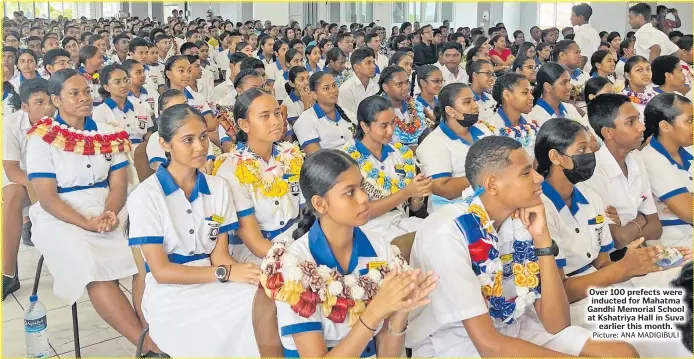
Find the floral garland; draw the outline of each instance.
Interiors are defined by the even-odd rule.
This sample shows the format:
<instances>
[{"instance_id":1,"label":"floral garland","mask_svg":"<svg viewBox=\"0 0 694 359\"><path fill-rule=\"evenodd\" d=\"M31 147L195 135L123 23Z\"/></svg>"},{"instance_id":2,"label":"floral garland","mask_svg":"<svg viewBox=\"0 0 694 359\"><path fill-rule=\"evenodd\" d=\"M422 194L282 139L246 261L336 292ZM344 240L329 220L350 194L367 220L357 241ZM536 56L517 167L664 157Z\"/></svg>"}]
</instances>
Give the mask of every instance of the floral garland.
<instances>
[{"instance_id":1,"label":"floral garland","mask_svg":"<svg viewBox=\"0 0 694 359\"><path fill-rule=\"evenodd\" d=\"M51 118L44 117L28 130L27 136L40 136L45 142L66 152L72 152L81 155L92 155L126 153L132 151L132 146L129 138L129 134L125 131L119 131L111 133L99 133L95 131L89 131L77 130L64 124L61 124Z\"/></svg>"},{"instance_id":2,"label":"floral garland","mask_svg":"<svg viewBox=\"0 0 694 359\"><path fill-rule=\"evenodd\" d=\"M528 123L511 127L505 127L497 128L485 122L484 123L495 135L508 137L512 138L521 143L524 148L529 149L530 152L533 152L535 140L539 127L534 121Z\"/></svg>"},{"instance_id":3,"label":"floral garland","mask_svg":"<svg viewBox=\"0 0 694 359\"><path fill-rule=\"evenodd\" d=\"M370 268L366 274L359 276L354 274L344 275L323 265L317 266L313 261L299 260L287 252L292 240L288 238L282 238L275 241L261 265L260 283L269 297L289 304L294 311L302 317L307 318L314 314L318 306L322 306L324 316L336 323L344 323L346 318L349 326L353 326L361 315L372 298L377 294L385 276L393 270L408 270L409 266L400 254L399 249L395 246L391 246L392 256L388 262L376 268Z\"/></svg>"},{"instance_id":4,"label":"floral garland","mask_svg":"<svg viewBox=\"0 0 694 359\"><path fill-rule=\"evenodd\" d=\"M623 92L630 100L633 103L641 105L647 105L658 93L654 91L650 88L646 88L643 93L638 93L632 90L627 87Z\"/></svg>"},{"instance_id":5,"label":"floral garland","mask_svg":"<svg viewBox=\"0 0 694 359\"><path fill-rule=\"evenodd\" d=\"M351 69L347 69L333 79L335 79L336 86L339 87L347 80L353 75L353 71Z\"/></svg>"},{"instance_id":6,"label":"floral garland","mask_svg":"<svg viewBox=\"0 0 694 359\"><path fill-rule=\"evenodd\" d=\"M501 256L498 249L498 235L488 214L479 197L482 191L474 192L470 187L463 192L465 200L457 205L464 210L464 214L455 220L457 228L466 236L472 264L472 268L480 282L483 295L488 302L490 316L506 324L512 324L525 313L527 307L540 297L541 292L538 260L532 238L520 219L513 218L514 236L513 253ZM503 286L503 279L512 277L515 285L515 298L505 299ZM508 263L504 265L501 257L505 258Z\"/></svg>"},{"instance_id":7,"label":"floral garland","mask_svg":"<svg viewBox=\"0 0 694 359\"><path fill-rule=\"evenodd\" d=\"M371 194L379 198L384 198L401 190L412 181L416 174L413 151L409 147L399 143L392 144L401 153L405 162L404 166L405 178L395 178L388 175L382 170L375 168L369 160L370 155L364 154L358 151L354 143L350 142L344 146L343 150L347 153L357 162L364 177L367 183L375 188L378 193Z\"/></svg>"},{"instance_id":8,"label":"floral garland","mask_svg":"<svg viewBox=\"0 0 694 359\"><path fill-rule=\"evenodd\" d=\"M572 87L571 96L572 99L579 101L583 100L584 90L585 85L590 76L586 73L577 68L573 70L575 76L571 76L570 83Z\"/></svg>"},{"instance_id":9,"label":"floral garland","mask_svg":"<svg viewBox=\"0 0 694 359\"><path fill-rule=\"evenodd\" d=\"M240 183L246 185L251 185L254 191L260 191L263 196L267 198L279 198L285 196L289 189L289 183L298 183L299 179L300 171L304 161L304 155L297 145L287 142L276 144L273 155L278 165L269 167L265 166L260 160L257 154L253 153L248 147L234 150L230 153L218 157L215 161L213 169L213 175L216 175L223 162L228 158L232 158L235 162L235 175Z\"/></svg>"},{"instance_id":10,"label":"floral garland","mask_svg":"<svg viewBox=\"0 0 694 359\"><path fill-rule=\"evenodd\" d=\"M435 127L432 121L424 114L424 107L422 104L410 97L405 101L407 106L407 112L409 115L409 120L403 120L396 116L394 120L395 128L395 135L405 144L415 144L423 132L428 128Z\"/></svg>"}]
</instances>

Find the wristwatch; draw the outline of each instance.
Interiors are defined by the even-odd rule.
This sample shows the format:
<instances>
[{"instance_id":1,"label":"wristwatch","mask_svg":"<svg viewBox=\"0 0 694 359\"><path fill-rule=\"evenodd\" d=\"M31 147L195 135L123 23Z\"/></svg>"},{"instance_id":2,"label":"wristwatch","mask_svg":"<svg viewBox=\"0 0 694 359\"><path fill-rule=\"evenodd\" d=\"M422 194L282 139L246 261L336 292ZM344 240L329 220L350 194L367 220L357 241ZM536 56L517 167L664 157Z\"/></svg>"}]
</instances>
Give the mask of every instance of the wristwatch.
<instances>
[{"instance_id":1,"label":"wristwatch","mask_svg":"<svg viewBox=\"0 0 694 359\"><path fill-rule=\"evenodd\" d=\"M552 243L550 247L540 248L536 248L535 251L537 256L547 256L551 255L556 257L558 255L559 251L559 250L558 246L554 240L552 240Z\"/></svg>"},{"instance_id":2,"label":"wristwatch","mask_svg":"<svg viewBox=\"0 0 694 359\"><path fill-rule=\"evenodd\" d=\"M218 280L222 283L223 283L227 282L228 274L228 269L223 265L219 265L215 271L215 275Z\"/></svg>"}]
</instances>

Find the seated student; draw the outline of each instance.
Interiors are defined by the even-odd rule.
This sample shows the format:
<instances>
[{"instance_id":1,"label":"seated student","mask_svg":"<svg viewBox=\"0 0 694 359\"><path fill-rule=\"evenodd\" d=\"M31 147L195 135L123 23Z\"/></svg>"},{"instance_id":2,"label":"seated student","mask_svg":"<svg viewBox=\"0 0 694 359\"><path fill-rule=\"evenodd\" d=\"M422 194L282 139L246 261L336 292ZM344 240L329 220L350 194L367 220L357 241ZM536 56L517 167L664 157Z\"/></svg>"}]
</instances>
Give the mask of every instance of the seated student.
<instances>
[{"instance_id":1,"label":"seated student","mask_svg":"<svg viewBox=\"0 0 694 359\"><path fill-rule=\"evenodd\" d=\"M470 88L464 84L455 83L446 85L440 93L438 106L435 111L437 127L428 135L416 149L416 157L420 164L420 169L425 176L433 179L433 195L428 207L428 212L432 213L447 201L459 199L463 191L470 186L465 171L465 155L472 144L481 138L493 134L479 119L479 107Z\"/></svg>"},{"instance_id":2,"label":"seated student","mask_svg":"<svg viewBox=\"0 0 694 359\"><path fill-rule=\"evenodd\" d=\"M55 49L48 51L42 58L45 69L47 73L47 77L42 75L42 78L48 79L51 75L57 71L67 68L73 68L74 64L70 57L70 53L63 49Z\"/></svg>"},{"instance_id":3,"label":"seated student","mask_svg":"<svg viewBox=\"0 0 694 359\"><path fill-rule=\"evenodd\" d=\"M515 58L510 49L506 48L507 43L505 37L501 35L497 35L490 40L493 45L493 49L489 53L492 63L498 66L503 66L509 68L512 64Z\"/></svg>"},{"instance_id":4,"label":"seated student","mask_svg":"<svg viewBox=\"0 0 694 359\"><path fill-rule=\"evenodd\" d=\"M356 123L351 119L357 119L354 115L344 110L337 104L339 90L333 76L326 72L317 72L309 77L309 88L315 103L313 107L303 112L296 121L293 130L304 152L310 154L322 148L331 149L338 148L352 140L356 129Z\"/></svg>"},{"instance_id":5,"label":"seated student","mask_svg":"<svg viewBox=\"0 0 694 359\"><path fill-rule=\"evenodd\" d=\"M476 60L469 65L467 70L470 81L470 88L473 92L474 98L478 105L480 114L479 119L482 121L488 121L492 118L496 111L497 103L488 92L491 92L496 81L496 76L494 73L492 63L486 60Z\"/></svg>"},{"instance_id":6,"label":"seated student","mask_svg":"<svg viewBox=\"0 0 694 359\"><path fill-rule=\"evenodd\" d=\"M420 91L415 100L420 103L425 108L432 112L432 113L438 105L438 96L444 83L441 71L435 65L423 65L418 68L416 72L412 76L409 93L409 97L414 97L414 88L417 87ZM406 74L408 70L404 69Z\"/></svg>"},{"instance_id":7,"label":"seated student","mask_svg":"<svg viewBox=\"0 0 694 359\"><path fill-rule=\"evenodd\" d=\"M650 100L658 94L652 87L652 75L651 66L647 59L641 56L636 55L631 57L625 64L625 87L621 94L626 95L635 106L639 113L639 119L643 124L643 111Z\"/></svg>"},{"instance_id":8,"label":"seated student","mask_svg":"<svg viewBox=\"0 0 694 359\"><path fill-rule=\"evenodd\" d=\"M489 136L473 144L466 155L464 172L472 185L462 193L466 203L445 206L425 219L413 243L411 258L412 265L425 271L433 271L441 277L436 291L431 294L431 305L411 313L406 346L413 349L413 357L426 357L577 356L615 356L634 357L639 356L632 346L624 342L592 340L590 331L570 324L569 307L558 266L564 260L548 229L541 197L541 176L533 170L533 160L518 142L506 137Z\"/></svg>"},{"instance_id":9,"label":"seated student","mask_svg":"<svg viewBox=\"0 0 694 359\"><path fill-rule=\"evenodd\" d=\"M691 127L692 111L692 101L680 95L670 93L656 96L645 108L645 128L644 139L650 139L647 146L641 150L640 155L646 165L646 171L651 186L651 190L656 200L656 207L663 230L660 243L667 246L679 245L691 247L692 231L692 170L691 163L694 158L686 148L692 145Z\"/></svg>"},{"instance_id":10,"label":"seated student","mask_svg":"<svg viewBox=\"0 0 694 359\"><path fill-rule=\"evenodd\" d=\"M258 265L237 263L229 254L228 243L229 233L238 228L238 223L228 186L223 179L203 174L198 168L204 166L209 143L203 115L187 104L178 104L164 110L159 119L160 142L170 157L169 163L158 168L157 172L139 185L133 192L127 202L129 214L129 245L140 247L148 268L142 306L144 316L149 326L149 335L161 350L174 357L257 356L250 311L260 272ZM188 207L189 217L179 217L173 214L182 211L182 207ZM171 311L179 313L174 316Z\"/></svg>"},{"instance_id":11,"label":"seated student","mask_svg":"<svg viewBox=\"0 0 694 359\"><path fill-rule=\"evenodd\" d=\"M535 59L538 70L545 62L551 61L552 55L552 45L545 42L541 42L536 45L535 52L536 54Z\"/></svg>"},{"instance_id":12,"label":"seated student","mask_svg":"<svg viewBox=\"0 0 694 359\"><path fill-rule=\"evenodd\" d=\"M168 162L164 148L160 145L160 137L157 130L149 138L146 145L146 153L148 158L149 166L156 171L161 164ZM159 98L158 105L160 112L173 105L187 103L187 100L183 92L173 89L165 91ZM207 161L206 165L200 170L206 173L212 173L212 161L215 158L210 145L208 148Z\"/></svg>"},{"instance_id":13,"label":"seated student","mask_svg":"<svg viewBox=\"0 0 694 359\"><path fill-rule=\"evenodd\" d=\"M413 54L403 51L397 51L390 57L389 61L388 66L392 66L394 65L402 67L406 72L408 74L408 78L411 78L413 71L414 62L413 58ZM418 88L417 90L418 85L415 82L415 90L414 94L419 94Z\"/></svg>"},{"instance_id":14,"label":"seated student","mask_svg":"<svg viewBox=\"0 0 694 359\"><path fill-rule=\"evenodd\" d=\"M308 84L310 73L311 72L304 67L297 66L290 68L288 75L288 80L285 84L285 90L288 94L288 95L281 104L283 115L289 123L289 125L293 125L300 115L314 105L315 101L311 96L311 93Z\"/></svg>"},{"instance_id":15,"label":"seated student","mask_svg":"<svg viewBox=\"0 0 694 359\"><path fill-rule=\"evenodd\" d=\"M389 239L416 232L422 219L409 216L409 210L416 211L422 207L425 198L431 194L432 179L416 173L414 153L407 146L393 140L396 114L390 101L382 96L375 95L366 98L360 103L357 114L359 124L354 142L345 144L343 150L356 160L364 178L364 188L370 198L369 222L361 228L382 233Z\"/></svg>"},{"instance_id":16,"label":"seated student","mask_svg":"<svg viewBox=\"0 0 694 359\"><path fill-rule=\"evenodd\" d=\"M690 89L691 92L692 84L694 77L694 66L691 65L694 61L694 44L692 35L687 35L689 36L684 36L677 41L677 44L680 50L677 54L680 59L680 64L683 72L685 76L685 83ZM687 96L688 98L692 98L691 96Z\"/></svg>"},{"instance_id":17,"label":"seated student","mask_svg":"<svg viewBox=\"0 0 694 359\"><path fill-rule=\"evenodd\" d=\"M634 48L635 38L625 38L620 44L618 52L618 60L615 66L615 74L616 80L620 80L623 82L625 79L625 73L624 68L626 61L630 58L634 56Z\"/></svg>"},{"instance_id":18,"label":"seated student","mask_svg":"<svg viewBox=\"0 0 694 359\"><path fill-rule=\"evenodd\" d=\"M533 92L533 97L536 104L528 115L528 119L535 122L541 126L553 118L567 118L579 122L586 127L590 125L587 123L582 123L582 117L573 105L567 102L570 99L572 88L568 71L562 66L555 62L547 62L539 70L537 76L537 83Z\"/></svg>"},{"instance_id":19,"label":"seated student","mask_svg":"<svg viewBox=\"0 0 694 359\"><path fill-rule=\"evenodd\" d=\"M159 92L159 90L165 90L166 85L162 73L158 67L150 66L147 62L148 58L149 46L148 42L144 39L140 38L135 38L128 44L129 54L128 52L129 58L134 60L143 65L144 71L144 78L145 80L143 86L145 86L149 92ZM157 114L156 110L154 113Z\"/></svg>"},{"instance_id":20,"label":"seated student","mask_svg":"<svg viewBox=\"0 0 694 359\"><path fill-rule=\"evenodd\" d=\"M3 154L2 158L3 178L2 190L3 198L3 263L3 287L2 301L9 294L19 289L20 283L16 270L18 265L17 258L23 225L22 217L24 209L30 204L27 192L26 162L27 158L27 131L43 117L51 117L55 115L56 109L50 100L47 87L48 83L45 79L38 78L24 81L20 87L21 101L21 110L13 113L4 113L3 130Z\"/></svg>"},{"instance_id":21,"label":"seated student","mask_svg":"<svg viewBox=\"0 0 694 359\"><path fill-rule=\"evenodd\" d=\"M590 75L581 69L581 50L576 42L572 40L560 40L555 46L553 52L553 59L568 70L571 79L570 83L572 87L571 96L571 103L575 104L576 108L584 113L586 110L586 106L585 99L582 98L585 83L590 77Z\"/></svg>"},{"instance_id":22,"label":"seated student","mask_svg":"<svg viewBox=\"0 0 694 359\"><path fill-rule=\"evenodd\" d=\"M225 72L228 78L223 82L215 87L213 91L212 100L213 103L218 104L222 101L219 101L224 98L229 94L233 100L236 96L236 94L233 82L236 76L240 71L240 62L249 56L242 53L234 53L229 55L229 69Z\"/></svg>"},{"instance_id":23,"label":"seated student","mask_svg":"<svg viewBox=\"0 0 694 359\"><path fill-rule=\"evenodd\" d=\"M531 86L534 90L537 80L537 75L539 67L534 59L530 57L523 56L519 56L514 62L511 70L524 76L530 81Z\"/></svg>"},{"instance_id":24,"label":"seated student","mask_svg":"<svg viewBox=\"0 0 694 359\"><path fill-rule=\"evenodd\" d=\"M302 53L295 49L289 49L284 55L286 66L285 71L275 70L276 72L273 85L274 87L274 93L277 100L281 102L288 94L286 90L285 84L287 83L289 74L289 69L298 66L302 67L304 66Z\"/></svg>"},{"instance_id":25,"label":"seated student","mask_svg":"<svg viewBox=\"0 0 694 359\"><path fill-rule=\"evenodd\" d=\"M639 113L628 97L623 95L606 93L595 97L590 103L588 110L589 121L596 134L602 139L603 144L596 154L596 168L592 177L584 182L586 186L602 196L603 203L615 209L607 212L606 220L609 225L616 248L621 249L630 243L643 237L648 245L661 238L662 229L653 198L646 168L640 156L632 152L639 148L644 139L644 126L639 120ZM612 259L618 259L619 253Z\"/></svg>"},{"instance_id":26,"label":"seated student","mask_svg":"<svg viewBox=\"0 0 694 359\"><path fill-rule=\"evenodd\" d=\"M403 354L408 313L429 303L427 297L435 288L438 277L432 272L411 271L395 246L380 234L359 229L369 220L369 196L362 188L363 180L356 161L340 150L322 150L308 157L301 169L300 185L306 202L298 229L292 234L296 240L292 244L278 243L270 251L262 266L261 283L269 295L278 291L291 292L291 296L276 296L279 328L285 357L369 357L373 356L394 357ZM304 290L300 283L306 283L305 272L298 268L305 268L321 282ZM279 271L298 274L298 276L286 276L278 281ZM325 300L320 300L319 291L327 296ZM340 292L349 294L335 298ZM336 285L345 290L335 291Z\"/></svg>"},{"instance_id":27,"label":"seated student","mask_svg":"<svg viewBox=\"0 0 694 359\"><path fill-rule=\"evenodd\" d=\"M321 60L321 51L319 47L314 45L309 45L305 51L305 68L309 71L309 75L310 75L318 71L322 71L325 69L320 66Z\"/></svg>"},{"instance_id":28,"label":"seated student","mask_svg":"<svg viewBox=\"0 0 694 359\"><path fill-rule=\"evenodd\" d=\"M156 90L147 90L145 85L146 71L141 63L133 59L129 59L123 62L122 66L127 73L130 80L130 90L128 94L128 97L131 101L138 100L149 106L151 119L155 119L159 112L158 106L159 94Z\"/></svg>"},{"instance_id":29,"label":"seated student","mask_svg":"<svg viewBox=\"0 0 694 359\"><path fill-rule=\"evenodd\" d=\"M103 101L103 99L98 92L99 84L98 73L104 64L105 63L104 59L105 55L97 47L91 46L85 46L80 51L80 56L78 66L78 72L89 81L92 92L93 103L93 107L100 105Z\"/></svg>"},{"instance_id":30,"label":"seated student","mask_svg":"<svg viewBox=\"0 0 694 359\"><path fill-rule=\"evenodd\" d=\"M148 139L153 131L154 124L150 106L137 99L128 96L130 89L130 79L125 69L120 64L106 65L100 72L99 78L101 85L99 89L100 94L104 100L102 104L96 107L93 112L92 117L97 121L102 121L126 131L130 137L130 141L133 145L133 150L140 144Z\"/></svg>"},{"instance_id":31,"label":"seated student","mask_svg":"<svg viewBox=\"0 0 694 359\"><path fill-rule=\"evenodd\" d=\"M652 81L654 85L652 88L657 94L666 93L674 93L680 95L687 93L689 90L686 85L685 81L685 77L681 67L680 60L678 57L671 55L663 55L655 58L651 64L652 74Z\"/></svg>"},{"instance_id":32,"label":"seated student","mask_svg":"<svg viewBox=\"0 0 694 359\"><path fill-rule=\"evenodd\" d=\"M40 120L32 129L27 144L27 179L31 182L39 202L31 207L29 212L32 223L32 239L38 251L44 256L46 265L53 275L55 295L68 305L75 303L86 290L98 314L111 326L136 346L143 328L134 309L119 286L118 280L134 276L137 272L136 264L126 242L123 227L128 212L122 209L126 202L128 160L124 157L130 147L126 131L115 132L109 124L91 119L92 105L91 86L77 70L65 69L54 73L49 81L48 89L53 105L59 110L54 119ZM51 141L51 137L42 135L56 130L66 133L68 138L76 136L84 131L93 131L102 137L102 145L111 147L110 153L101 153L101 146L92 153L84 153L84 140L75 140L75 146L65 146L65 142ZM154 343L147 338L144 352L155 349Z\"/></svg>"},{"instance_id":33,"label":"seated student","mask_svg":"<svg viewBox=\"0 0 694 359\"><path fill-rule=\"evenodd\" d=\"M274 42L273 46L273 50L276 60L271 64L265 66L265 72L267 76L267 81L274 85L274 82L283 76L283 73L289 68L288 61L286 61L285 55L289 48L288 43L279 40ZM283 93L281 98L287 95Z\"/></svg>"},{"instance_id":34,"label":"seated student","mask_svg":"<svg viewBox=\"0 0 694 359\"><path fill-rule=\"evenodd\" d=\"M443 75L443 78L446 84L455 83L468 83L469 80L468 75L464 69L460 67L461 58L463 52L462 47L459 43L453 42L447 42L437 46L438 60L434 65L440 69Z\"/></svg>"},{"instance_id":35,"label":"seated student","mask_svg":"<svg viewBox=\"0 0 694 359\"><path fill-rule=\"evenodd\" d=\"M354 75L339 85L339 92L338 103L340 107L351 113L356 113L359 103L365 98L369 96L374 95L379 91L379 80L375 80L376 71L375 73L376 65L373 51L367 48L356 49L352 54L350 59Z\"/></svg>"},{"instance_id":36,"label":"seated student","mask_svg":"<svg viewBox=\"0 0 694 359\"><path fill-rule=\"evenodd\" d=\"M384 68L378 81L379 92L376 94L384 96L391 103L395 113L394 132L393 141L398 142L411 147L416 147L419 139L422 134L433 127L433 122L434 118L433 111L425 107L420 103L409 96L409 82L405 70L397 66L391 66Z\"/></svg>"},{"instance_id":37,"label":"seated student","mask_svg":"<svg viewBox=\"0 0 694 359\"><path fill-rule=\"evenodd\" d=\"M347 58L345 54L341 49L337 47L332 47L327 53L325 59L325 66L323 66L323 71L327 72L332 75L335 79L337 86L339 87L349 78L354 75L354 71L346 69Z\"/></svg>"},{"instance_id":38,"label":"seated student","mask_svg":"<svg viewBox=\"0 0 694 359\"><path fill-rule=\"evenodd\" d=\"M16 92L20 92L19 91L20 86L26 79L41 78L40 74L36 69L38 59L37 55L33 50L27 49L22 49L18 51L15 63L19 72L19 76L9 81L14 87Z\"/></svg>"},{"instance_id":39,"label":"seated student","mask_svg":"<svg viewBox=\"0 0 694 359\"><path fill-rule=\"evenodd\" d=\"M591 77L605 77L609 79L614 84L616 80L614 76L616 60L608 50L598 50L591 55L590 62L591 68L589 73Z\"/></svg>"},{"instance_id":40,"label":"seated student","mask_svg":"<svg viewBox=\"0 0 694 359\"><path fill-rule=\"evenodd\" d=\"M503 75L498 78L492 90L492 95L497 104L496 114L486 124L495 135L510 137L515 139L521 143L531 157L534 156L534 139L539 126L531 121L527 121L523 115L531 112L533 107L533 96L529 80L522 75L512 72Z\"/></svg>"}]
</instances>

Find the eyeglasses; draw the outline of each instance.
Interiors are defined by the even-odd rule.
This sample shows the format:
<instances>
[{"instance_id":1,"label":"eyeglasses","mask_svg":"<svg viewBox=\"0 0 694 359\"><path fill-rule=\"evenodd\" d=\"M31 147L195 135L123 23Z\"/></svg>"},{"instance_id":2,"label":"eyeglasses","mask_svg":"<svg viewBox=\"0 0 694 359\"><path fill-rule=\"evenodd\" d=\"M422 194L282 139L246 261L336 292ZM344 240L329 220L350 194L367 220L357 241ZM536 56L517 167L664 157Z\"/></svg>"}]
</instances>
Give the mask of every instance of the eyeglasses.
<instances>
[{"instance_id":1,"label":"eyeglasses","mask_svg":"<svg viewBox=\"0 0 694 359\"><path fill-rule=\"evenodd\" d=\"M112 84L116 86L119 86L125 84L131 84L131 82L132 82L130 78L125 78L123 79L115 79L111 81Z\"/></svg>"},{"instance_id":2,"label":"eyeglasses","mask_svg":"<svg viewBox=\"0 0 694 359\"><path fill-rule=\"evenodd\" d=\"M478 74L483 74L487 76L494 77L496 77L496 74L494 72L490 71L486 72L475 72Z\"/></svg>"},{"instance_id":3,"label":"eyeglasses","mask_svg":"<svg viewBox=\"0 0 694 359\"><path fill-rule=\"evenodd\" d=\"M442 85L446 83L446 80L444 79L433 79L431 80L427 80L427 82L430 82L436 85Z\"/></svg>"}]
</instances>

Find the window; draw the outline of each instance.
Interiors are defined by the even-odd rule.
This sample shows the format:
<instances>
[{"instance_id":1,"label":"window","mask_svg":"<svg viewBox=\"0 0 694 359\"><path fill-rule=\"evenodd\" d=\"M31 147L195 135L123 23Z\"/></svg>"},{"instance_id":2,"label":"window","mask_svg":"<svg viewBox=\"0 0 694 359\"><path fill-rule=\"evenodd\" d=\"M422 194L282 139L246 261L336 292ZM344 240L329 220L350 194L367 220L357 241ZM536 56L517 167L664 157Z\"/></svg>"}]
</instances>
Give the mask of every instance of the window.
<instances>
[{"instance_id":1,"label":"window","mask_svg":"<svg viewBox=\"0 0 694 359\"><path fill-rule=\"evenodd\" d=\"M571 26L570 19L571 13L571 9L576 3L537 3L537 12L538 26L543 29L552 27L556 27L560 29L564 27Z\"/></svg>"},{"instance_id":2,"label":"window","mask_svg":"<svg viewBox=\"0 0 694 359\"><path fill-rule=\"evenodd\" d=\"M413 23L418 20L421 25L429 24L436 25L442 21L441 16L443 6L441 2L429 2L415 1L417 2L397 3L393 3L393 10L392 25L396 26L406 21ZM447 8L452 9L452 5L446 7ZM446 15L450 17L450 14Z\"/></svg>"},{"instance_id":3,"label":"window","mask_svg":"<svg viewBox=\"0 0 694 359\"><path fill-rule=\"evenodd\" d=\"M49 16L49 3L47 2L35 2L35 7L36 17L47 19Z\"/></svg>"},{"instance_id":4,"label":"window","mask_svg":"<svg viewBox=\"0 0 694 359\"><path fill-rule=\"evenodd\" d=\"M106 2L102 3L102 16L106 18L114 17L118 17L118 16L120 9L120 3L114 2ZM171 11L169 11L170 15Z\"/></svg>"},{"instance_id":5,"label":"window","mask_svg":"<svg viewBox=\"0 0 694 359\"><path fill-rule=\"evenodd\" d=\"M360 23L365 24L370 23L373 19L373 2L360 1L362 2L346 2L344 6L345 13L345 17L344 22L349 23Z\"/></svg>"},{"instance_id":6,"label":"window","mask_svg":"<svg viewBox=\"0 0 694 359\"><path fill-rule=\"evenodd\" d=\"M5 15L9 18L13 18L13 11L22 11L26 17L30 19L37 17L49 19L55 19L61 15L70 19L78 18L82 16L89 18L93 17L92 10L92 3L88 2L43 2L7 1L3 3Z\"/></svg>"}]
</instances>

